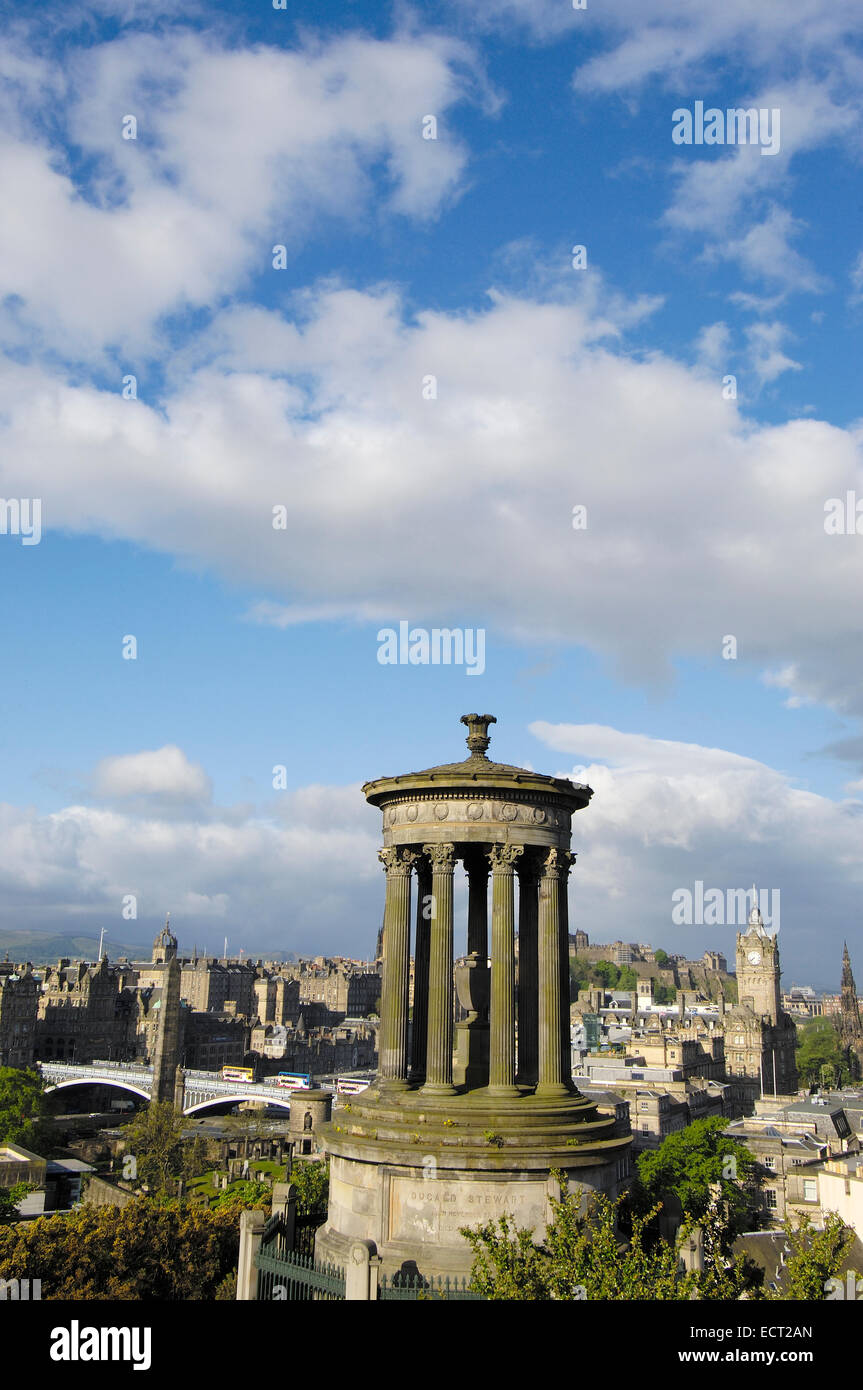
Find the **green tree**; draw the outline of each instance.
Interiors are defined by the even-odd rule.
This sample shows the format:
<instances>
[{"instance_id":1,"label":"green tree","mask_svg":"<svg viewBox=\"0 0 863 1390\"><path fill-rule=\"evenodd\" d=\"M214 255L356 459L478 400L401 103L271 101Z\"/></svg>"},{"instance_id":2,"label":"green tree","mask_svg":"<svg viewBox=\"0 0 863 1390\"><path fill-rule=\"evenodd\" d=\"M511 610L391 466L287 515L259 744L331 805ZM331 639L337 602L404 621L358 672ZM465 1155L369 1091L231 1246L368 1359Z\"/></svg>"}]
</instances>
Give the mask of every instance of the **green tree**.
<instances>
[{"instance_id":1,"label":"green tree","mask_svg":"<svg viewBox=\"0 0 863 1390\"><path fill-rule=\"evenodd\" d=\"M240 1200L212 1210L171 1201L160 1202L139 1194L124 1207L90 1207L0 1228L0 1278L40 1278L44 1300L96 1299L147 1300L211 1300L236 1267L238 1255Z\"/></svg>"},{"instance_id":2,"label":"green tree","mask_svg":"<svg viewBox=\"0 0 863 1390\"><path fill-rule=\"evenodd\" d=\"M195 1137L193 1141L184 1143L182 1151L182 1175L184 1179L189 1180L203 1175L208 1169L208 1162L206 1154L206 1143L200 1135Z\"/></svg>"},{"instance_id":3,"label":"green tree","mask_svg":"<svg viewBox=\"0 0 863 1390\"><path fill-rule=\"evenodd\" d=\"M141 1111L133 1123L126 1128L126 1152L134 1157L136 1168L135 1177L138 1183L145 1184L153 1193L170 1193L173 1189L173 1178L183 1171L183 1117L170 1101L151 1103L147 1109Z\"/></svg>"},{"instance_id":4,"label":"green tree","mask_svg":"<svg viewBox=\"0 0 863 1390\"><path fill-rule=\"evenodd\" d=\"M583 1212L579 1195L569 1195L563 1174L557 1174L561 1187L561 1200L551 1199L552 1215L543 1244L535 1244L529 1231L517 1228L511 1217L504 1216L477 1229L461 1228L473 1251L472 1284L488 1300L628 1300L663 1301L696 1298L738 1298L748 1285L748 1272L742 1259L729 1263L723 1259L701 1272L683 1271L677 1249L666 1241L651 1241L647 1230L658 1211L658 1206L632 1219L628 1247L623 1248L616 1219L622 1199L612 1203L604 1194L593 1197Z\"/></svg>"},{"instance_id":5,"label":"green tree","mask_svg":"<svg viewBox=\"0 0 863 1390\"><path fill-rule=\"evenodd\" d=\"M322 1224L326 1218L328 1207L329 1183L329 1161L320 1162L296 1163L291 1171L289 1180L295 1187L297 1194L297 1210L300 1215L320 1216Z\"/></svg>"},{"instance_id":6,"label":"green tree","mask_svg":"<svg viewBox=\"0 0 863 1390\"><path fill-rule=\"evenodd\" d=\"M36 1152L43 1153L50 1142L50 1135L44 1122L47 1105L42 1078L36 1071L9 1067L0 1067L0 1142L17 1143Z\"/></svg>"},{"instance_id":7,"label":"green tree","mask_svg":"<svg viewBox=\"0 0 863 1390\"><path fill-rule=\"evenodd\" d=\"M654 999L657 1004L670 1004L675 1002L677 992L675 987L671 985L666 985L661 982L654 982Z\"/></svg>"},{"instance_id":8,"label":"green tree","mask_svg":"<svg viewBox=\"0 0 863 1390\"><path fill-rule=\"evenodd\" d=\"M629 965L624 965L620 970L618 982L618 988L621 990L636 990L638 985L638 976L635 970Z\"/></svg>"},{"instance_id":9,"label":"green tree","mask_svg":"<svg viewBox=\"0 0 863 1390\"><path fill-rule=\"evenodd\" d=\"M703 1222L711 1211L715 1222L723 1211L722 1254L727 1253L737 1235L756 1227L761 1206L759 1165L749 1149L723 1133L728 1123L723 1118L696 1121L678 1133L669 1135L655 1152L642 1153L637 1160L637 1180L632 1193L633 1210L642 1215L672 1192L677 1198L688 1222Z\"/></svg>"},{"instance_id":10,"label":"green tree","mask_svg":"<svg viewBox=\"0 0 863 1390\"><path fill-rule=\"evenodd\" d=\"M842 1048L838 1032L829 1018L818 1018L797 1028L797 1066L800 1077L807 1085L822 1084L822 1067L832 1068L834 1076L843 1084L851 1078L847 1058Z\"/></svg>"},{"instance_id":11,"label":"green tree","mask_svg":"<svg viewBox=\"0 0 863 1390\"><path fill-rule=\"evenodd\" d=\"M220 1191L210 1204L212 1208L233 1207L239 1202L245 1208L256 1208L269 1210L272 1199L272 1191L269 1185L259 1180L241 1180L234 1183L227 1189Z\"/></svg>"},{"instance_id":12,"label":"green tree","mask_svg":"<svg viewBox=\"0 0 863 1390\"><path fill-rule=\"evenodd\" d=\"M24 1182L19 1182L8 1188L0 1188L0 1225L6 1225L17 1218L17 1205L28 1192L35 1190L35 1184Z\"/></svg>"},{"instance_id":13,"label":"green tree","mask_svg":"<svg viewBox=\"0 0 863 1390\"><path fill-rule=\"evenodd\" d=\"M601 960L592 967L592 976L596 983L600 984L607 989L612 989L616 987L620 974L618 966L611 961Z\"/></svg>"},{"instance_id":14,"label":"green tree","mask_svg":"<svg viewBox=\"0 0 863 1390\"><path fill-rule=\"evenodd\" d=\"M578 991L588 985L590 977L590 969L588 963L581 958L570 956L569 970L570 974L570 995L571 999L577 998Z\"/></svg>"},{"instance_id":15,"label":"green tree","mask_svg":"<svg viewBox=\"0 0 863 1390\"><path fill-rule=\"evenodd\" d=\"M768 1299L797 1299L811 1301L824 1301L827 1296L827 1281L836 1276L854 1239L854 1230L846 1227L837 1213L827 1213L823 1229L814 1229L808 1215L803 1216L798 1227L793 1227L789 1219L784 1222L784 1229L787 1243L791 1248L791 1254L787 1257L785 1267L787 1291L769 1291L763 1296Z\"/></svg>"},{"instance_id":16,"label":"green tree","mask_svg":"<svg viewBox=\"0 0 863 1390\"><path fill-rule=\"evenodd\" d=\"M664 949L660 948L654 952L656 964L661 968L667 964L668 960L668 954Z\"/></svg>"}]
</instances>

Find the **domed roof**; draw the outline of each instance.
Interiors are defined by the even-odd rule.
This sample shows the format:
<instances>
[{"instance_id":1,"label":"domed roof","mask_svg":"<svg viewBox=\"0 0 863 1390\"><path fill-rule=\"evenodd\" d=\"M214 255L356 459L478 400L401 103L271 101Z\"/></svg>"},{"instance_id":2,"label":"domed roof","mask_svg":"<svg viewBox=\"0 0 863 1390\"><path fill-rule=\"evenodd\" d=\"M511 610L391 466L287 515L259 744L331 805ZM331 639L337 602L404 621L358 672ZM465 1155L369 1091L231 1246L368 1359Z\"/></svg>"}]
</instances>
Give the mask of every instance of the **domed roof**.
<instances>
[{"instance_id":1,"label":"domed roof","mask_svg":"<svg viewBox=\"0 0 863 1390\"><path fill-rule=\"evenodd\" d=\"M466 741L469 751L468 757L462 761L438 765L415 772L375 780L364 784L362 789L368 800L376 805L400 792L421 790L424 786L438 790L452 790L465 787L474 789L481 785L491 789L511 790L516 787L530 792L545 791L569 802L573 809L587 805L593 793L590 787L513 765L491 761L486 754L490 741L487 731L490 724L498 722L493 715L468 714L461 716L461 722L467 725L469 732Z\"/></svg>"}]
</instances>

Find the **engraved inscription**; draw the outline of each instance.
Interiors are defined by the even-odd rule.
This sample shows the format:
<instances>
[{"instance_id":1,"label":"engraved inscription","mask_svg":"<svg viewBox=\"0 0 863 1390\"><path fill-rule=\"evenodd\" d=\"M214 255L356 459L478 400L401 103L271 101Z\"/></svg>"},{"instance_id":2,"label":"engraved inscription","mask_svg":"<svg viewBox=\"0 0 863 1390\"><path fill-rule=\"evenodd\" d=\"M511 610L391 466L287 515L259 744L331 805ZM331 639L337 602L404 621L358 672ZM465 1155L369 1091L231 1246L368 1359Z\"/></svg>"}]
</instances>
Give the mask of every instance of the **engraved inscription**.
<instances>
[{"instance_id":1,"label":"engraved inscription","mask_svg":"<svg viewBox=\"0 0 863 1390\"><path fill-rule=\"evenodd\" d=\"M449 1182L441 1178L428 1182L398 1177L392 1179L390 1209L390 1239L436 1241L449 1245L459 1245L464 1241L459 1232L462 1226L472 1226L504 1213L515 1216L518 1226L544 1231L546 1204L545 1182Z\"/></svg>"}]
</instances>

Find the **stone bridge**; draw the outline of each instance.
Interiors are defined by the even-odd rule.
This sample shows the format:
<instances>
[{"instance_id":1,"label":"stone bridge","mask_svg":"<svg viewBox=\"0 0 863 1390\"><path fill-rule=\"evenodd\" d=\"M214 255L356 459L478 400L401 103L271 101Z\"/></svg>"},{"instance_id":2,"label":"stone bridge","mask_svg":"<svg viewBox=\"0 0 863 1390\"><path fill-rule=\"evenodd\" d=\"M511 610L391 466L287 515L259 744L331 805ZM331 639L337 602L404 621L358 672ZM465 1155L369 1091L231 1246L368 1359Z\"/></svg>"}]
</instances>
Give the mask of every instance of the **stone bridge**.
<instances>
[{"instance_id":1,"label":"stone bridge","mask_svg":"<svg viewBox=\"0 0 863 1390\"><path fill-rule=\"evenodd\" d=\"M153 1079L153 1068L134 1063L98 1061L88 1064L44 1061L36 1064L46 1084L46 1092L84 1084L100 1084L124 1090L147 1100L151 1098ZM224 1080L220 1074L183 1069L183 1114L190 1115L211 1105L231 1101L261 1101L290 1110L291 1091L272 1083Z\"/></svg>"}]
</instances>

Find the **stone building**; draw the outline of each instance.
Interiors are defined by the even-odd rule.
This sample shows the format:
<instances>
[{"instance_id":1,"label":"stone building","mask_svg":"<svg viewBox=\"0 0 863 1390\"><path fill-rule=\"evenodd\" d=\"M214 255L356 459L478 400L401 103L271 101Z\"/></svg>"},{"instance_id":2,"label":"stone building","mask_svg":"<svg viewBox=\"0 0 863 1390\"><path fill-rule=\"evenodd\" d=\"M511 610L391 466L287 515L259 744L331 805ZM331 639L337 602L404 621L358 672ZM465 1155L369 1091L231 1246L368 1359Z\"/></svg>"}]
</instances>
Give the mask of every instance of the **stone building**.
<instances>
[{"instance_id":1,"label":"stone building","mask_svg":"<svg viewBox=\"0 0 863 1390\"><path fill-rule=\"evenodd\" d=\"M181 1057L183 1067L195 1070L214 1072L220 1071L222 1067L248 1064L249 1060L251 1026L247 1020L225 1015L190 1010L186 1013Z\"/></svg>"},{"instance_id":2,"label":"stone building","mask_svg":"<svg viewBox=\"0 0 863 1390\"><path fill-rule=\"evenodd\" d=\"M779 1127L770 1116L754 1116L737 1119L723 1133L744 1145L755 1157L761 1168L763 1180L763 1224L780 1227L787 1216L797 1224L803 1214L820 1219L819 1190L819 1170L828 1155L828 1145L803 1128Z\"/></svg>"},{"instance_id":3,"label":"stone building","mask_svg":"<svg viewBox=\"0 0 863 1390\"><path fill-rule=\"evenodd\" d=\"M0 1066L25 1068L32 1064L35 1054L39 986L28 964L20 970L5 962L0 967Z\"/></svg>"},{"instance_id":4,"label":"stone building","mask_svg":"<svg viewBox=\"0 0 863 1390\"><path fill-rule=\"evenodd\" d=\"M299 1003L305 1012L309 1004L320 1004L333 1021L339 1017L364 1017L373 1011L381 993L381 976L379 970L340 960L318 957L311 961L304 961L294 968L299 989Z\"/></svg>"},{"instance_id":5,"label":"stone building","mask_svg":"<svg viewBox=\"0 0 863 1390\"><path fill-rule=\"evenodd\" d=\"M793 1019L782 1010L780 1002L780 962L777 936L766 933L753 887L753 903L746 931L738 934L736 955L738 1003L725 1013L725 1055L728 1074L744 1080L754 1100L764 1094L794 1095L798 1085L795 1054L796 1029Z\"/></svg>"},{"instance_id":6,"label":"stone building","mask_svg":"<svg viewBox=\"0 0 863 1390\"><path fill-rule=\"evenodd\" d=\"M35 1054L39 1060L62 1060L88 1063L94 1060L132 1060L138 1054L136 1040L138 1013L134 971L127 965L113 965L104 957L95 965L61 959L56 967L47 967L43 970L38 1001Z\"/></svg>"}]
</instances>

